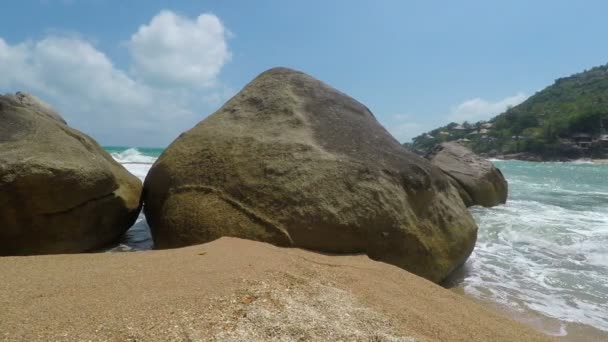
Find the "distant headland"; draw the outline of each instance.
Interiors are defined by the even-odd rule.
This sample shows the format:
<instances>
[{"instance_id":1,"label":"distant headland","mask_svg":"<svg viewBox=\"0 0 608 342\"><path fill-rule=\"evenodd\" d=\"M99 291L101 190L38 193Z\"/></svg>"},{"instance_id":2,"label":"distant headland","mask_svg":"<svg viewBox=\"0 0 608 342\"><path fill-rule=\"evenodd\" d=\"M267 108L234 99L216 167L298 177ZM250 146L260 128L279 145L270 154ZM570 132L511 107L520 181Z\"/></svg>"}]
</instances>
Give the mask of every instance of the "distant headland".
<instances>
[{"instance_id":1,"label":"distant headland","mask_svg":"<svg viewBox=\"0 0 608 342\"><path fill-rule=\"evenodd\" d=\"M477 153L487 157L536 161L563 161L585 158L608 159L608 63L564 78L557 79L555 83L538 92L522 103L509 109L488 121L452 123L415 137L412 143L406 145L419 153L426 154L436 145L449 141L458 141L467 146Z\"/></svg>"}]
</instances>

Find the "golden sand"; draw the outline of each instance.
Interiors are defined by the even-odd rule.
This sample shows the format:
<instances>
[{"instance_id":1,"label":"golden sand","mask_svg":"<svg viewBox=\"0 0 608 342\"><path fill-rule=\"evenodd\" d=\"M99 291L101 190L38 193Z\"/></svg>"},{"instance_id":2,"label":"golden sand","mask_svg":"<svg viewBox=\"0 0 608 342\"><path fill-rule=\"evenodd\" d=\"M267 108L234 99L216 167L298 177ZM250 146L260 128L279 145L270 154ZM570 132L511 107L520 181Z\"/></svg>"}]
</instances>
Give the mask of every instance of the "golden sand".
<instances>
[{"instance_id":1,"label":"golden sand","mask_svg":"<svg viewBox=\"0 0 608 342\"><path fill-rule=\"evenodd\" d=\"M210 341L315 341L332 340L355 341L546 341L550 338L442 287L390 265L373 261L365 256L330 256L297 249L278 248L267 244L231 238L222 238L211 243L181 249L125 253L62 255L0 258L0 341Z\"/></svg>"}]
</instances>

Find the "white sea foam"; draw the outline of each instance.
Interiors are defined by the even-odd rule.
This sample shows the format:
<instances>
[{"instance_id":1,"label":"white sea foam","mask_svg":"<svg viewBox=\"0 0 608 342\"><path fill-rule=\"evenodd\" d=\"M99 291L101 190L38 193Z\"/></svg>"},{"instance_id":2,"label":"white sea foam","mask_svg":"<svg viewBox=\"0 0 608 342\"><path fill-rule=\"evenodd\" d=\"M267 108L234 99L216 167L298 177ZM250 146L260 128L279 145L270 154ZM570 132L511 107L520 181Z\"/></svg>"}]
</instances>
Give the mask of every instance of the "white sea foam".
<instances>
[{"instance_id":1,"label":"white sea foam","mask_svg":"<svg viewBox=\"0 0 608 342\"><path fill-rule=\"evenodd\" d=\"M140 214L135 223L126 233L119 244L113 248L109 249L108 252L124 252L153 249L153 243L148 224L143 213ZM136 148L130 148L123 151L110 153L113 158L120 163L131 173L139 178L143 182L150 169L157 158L152 156L145 155Z\"/></svg>"},{"instance_id":2,"label":"white sea foam","mask_svg":"<svg viewBox=\"0 0 608 342\"><path fill-rule=\"evenodd\" d=\"M583 159L579 159L571 161L570 163L577 164L594 164L594 163L592 159L584 158Z\"/></svg>"},{"instance_id":3,"label":"white sea foam","mask_svg":"<svg viewBox=\"0 0 608 342\"><path fill-rule=\"evenodd\" d=\"M138 177L143 182L152 165L152 163L144 164L134 164L124 163L126 164L122 164L126 169L134 175Z\"/></svg>"},{"instance_id":4,"label":"white sea foam","mask_svg":"<svg viewBox=\"0 0 608 342\"><path fill-rule=\"evenodd\" d=\"M155 157L149 156L142 153L136 148L130 148L120 152L116 152L112 153L112 157L120 163L123 164L152 164L156 159Z\"/></svg>"},{"instance_id":5,"label":"white sea foam","mask_svg":"<svg viewBox=\"0 0 608 342\"><path fill-rule=\"evenodd\" d=\"M127 170L136 176L143 181L145 178L152 165L156 161L156 157L146 155L142 153L136 148L130 148L121 152L117 152L111 153L112 157L117 161L123 165Z\"/></svg>"},{"instance_id":6,"label":"white sea foam","mask_svg":"<svg viewBox=\"0 0 608 342\"><path fill-rule=\"evenodd\" d=\"M465 291L472 295L501 303L517 310L531 309L544 315L564 321L584 324L608 331L608 214L608 193L605 178L608 168L592 167L583 163L530 165L526 163L509 161L499 163L509 180L511 200L505 205L489 209L474 207L472 211L480 228L476 249L467 262L464 283Z\"/></svg>"}]
</instances>

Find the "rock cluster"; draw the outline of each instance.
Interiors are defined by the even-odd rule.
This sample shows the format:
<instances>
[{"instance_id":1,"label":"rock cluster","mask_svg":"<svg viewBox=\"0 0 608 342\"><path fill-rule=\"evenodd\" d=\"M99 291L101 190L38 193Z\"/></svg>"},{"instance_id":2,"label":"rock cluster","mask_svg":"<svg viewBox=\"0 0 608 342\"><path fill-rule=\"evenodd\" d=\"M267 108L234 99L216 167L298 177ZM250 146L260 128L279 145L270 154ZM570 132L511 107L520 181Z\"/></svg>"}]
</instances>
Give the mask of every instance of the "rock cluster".
<instances>
[{"instance_id":1,"label":"rock cluster","mask_svg":"<svg viewBox=\"0 0 608 342\"><path fill-rule=\"evenodd\" d=\"M463 263L473 250L478 228L466 207L473 205L492 206L506 201L507 185L500 171L462 146L452 143L441 145L426 159L407 150L386 131L363 104L304 73L285 68L274 68L261 74L216 112L176 139L153 165L145 181L143 193L140 181L121 166L91 138L69 127L57 112L33 96L21 93L0 96L0 255L44 254L81 252L99 248L117 239L134 223L142 204L157 248L170 248L203 243L227 236L267 242L280 246L293 246L329 253L364 253L374 259L398 266L437 283Z\"/></svg>"}]
</instances>

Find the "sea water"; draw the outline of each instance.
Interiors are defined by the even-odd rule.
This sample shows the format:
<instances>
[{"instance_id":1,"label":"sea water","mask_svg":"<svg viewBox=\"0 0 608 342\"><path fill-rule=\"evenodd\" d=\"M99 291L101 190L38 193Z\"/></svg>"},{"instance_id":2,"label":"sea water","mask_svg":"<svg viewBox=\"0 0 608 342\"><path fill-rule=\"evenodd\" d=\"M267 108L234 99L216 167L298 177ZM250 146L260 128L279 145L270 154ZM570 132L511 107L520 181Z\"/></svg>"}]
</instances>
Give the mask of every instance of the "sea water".
<instances>
[{"instance_id":1,"label":"sea water","mask_svg":"<svg viewBox=\"0 0 608 342\"><path fill-rule=\"evenodd\" d=\"M143 182L148 172L153 164L163 151L163 148L149 148L113 147L104 147L106 151L110 153L114 159L120 163L129 171ZM120 243L109 251L115 252L122 251L129 251L148 250L153 248L153 241L143 212L141 212L135 223L126 233L121 239Z\"/></svg>"},{"instance_id":2,"label":"sea water","mask_svg":"<svg viewBox=\"0 0 608 342\"><path fill-rule=\"evenodd\" d=\"M507 204L488 209L476 207L471 210L479 226L478 240L474 251L465 266L463 285L466 293L479 298L501 303L520 311L532 310L561 321L589 325L608 332L608 165L585 162L559 163L540 163L517 161L493 161L501 169L509 183L509 196Z\"/></svg>"},{"instance_id":3,"label":"sea water","mask_svg":"<svg viewBox=\"0 0 608 342\"><path fill-rule=\"evenodd\" d=\"M489 208L474 207L470 208L479 226L478 240L474 251L466 263L459 282L467 294L482 299L504 304L516 310L531 311L565 322L579 323L608 331L608 164L594 164L589 162L559 163L537 163L518 161L493 161L502 171L509 183L509 199L506 205ZM108 147L107 151L131 172L143 180L154 161L162 153L162 149L142 148ZM154 246L143 213L114 251L128 251L149 249Z\"/></svg>"}]
</instances>

